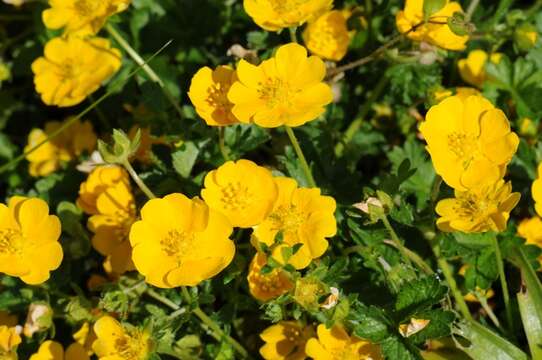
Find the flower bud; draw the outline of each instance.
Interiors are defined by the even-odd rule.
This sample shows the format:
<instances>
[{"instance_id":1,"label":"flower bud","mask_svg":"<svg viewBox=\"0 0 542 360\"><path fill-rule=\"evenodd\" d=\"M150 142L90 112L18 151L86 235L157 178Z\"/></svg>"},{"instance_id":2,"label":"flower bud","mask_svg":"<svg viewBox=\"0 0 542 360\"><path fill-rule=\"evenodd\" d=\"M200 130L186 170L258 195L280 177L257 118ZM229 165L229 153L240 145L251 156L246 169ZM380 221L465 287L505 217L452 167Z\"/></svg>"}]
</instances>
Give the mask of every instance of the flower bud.
<instances>
[{"instance_id":1,"label":"flower bud","mask_svg":"<svg viewBox=\"0 0 542 360\"><path fill-rule=\"evenodd\" d=\"M98 139L98 149L102 157L107 163L116 164L122 164L127 161L136 152L140 145L141 139L141 133L139 129L131 140L126 133L121 130L115 129L113 131L113 143L110 145Z\"/></svg>"},{"instance_id":2,"label":"flower bud","mask_svg":"<svg viewBox=\"0 0 542 360\"><path fill-rule=\"evenodd\" d=\"M514 34L514 43L519 50L524 51L528 51L535 45L538 38L538 34L536 29L532 24L524 23L516 28Z\"/></svg>"},{"instance_id":3,"label":"flower bud","mask_svg":"<svg viewBox=\"0 0 542 360\"><path fill-rule=\"evenodd\" d=\"M32 303L29 308L25 324L24 323L23 334L27 337L32 337L34 333L44 331L48 329L52 326L53 322L53 312L51 308L47 304L43 303Z\"/></svg>"}]
</instances>

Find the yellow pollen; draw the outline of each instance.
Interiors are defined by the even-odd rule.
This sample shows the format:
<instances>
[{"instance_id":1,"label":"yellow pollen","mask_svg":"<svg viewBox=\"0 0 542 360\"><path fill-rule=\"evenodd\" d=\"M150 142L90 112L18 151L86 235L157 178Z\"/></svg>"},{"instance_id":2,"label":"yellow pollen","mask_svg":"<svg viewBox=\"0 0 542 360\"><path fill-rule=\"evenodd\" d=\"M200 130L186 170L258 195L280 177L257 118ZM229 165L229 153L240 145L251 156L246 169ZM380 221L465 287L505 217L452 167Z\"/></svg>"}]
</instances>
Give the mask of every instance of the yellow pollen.
<instances>
[{"instance_id":1,"label":"yellow pollen","mask_svg":"<svg viewBox=\"0 0 542 360\"><path fill-rule=\"evenodd\" d=\"M258 91L260 99L264 101L269 109L278 105L282 105L286 107L290 107L292 103L292 99L299 90L290 89L289 85L284 82L280 79L275 79L269 78L264 82L260 82Z\"/></svg>"},{"instance_id":2,"label":"yellow pollen","mask_svg":"<svg viewBox=\"0 0 542 360\"><path fill-rule=\"evenodd\" d=\"M217 108L226 112L230 111L233 106L229 101L227 97L227 94L232 84L222 83L215 83L208 91L208 96L206 100L209 106Z\"/></svg>"},{"instance_id":3,"label":"yellow pollen","mask_svg":"<svg viewBox=\"0 0 542 360\"><path fill-rule=\"evenodd\" d=\"M20 231L13 229L2 229L0 232L0 253L13 255L21 252L22 248L22 235Z\"/></svg>"},{"instance_id":4,"label":"yellow pollen","mask_svg":"<svg viewBox=\"0 0 542 360\"><path fill-rule=\"evenodd\" d=\"M448 135L448 146L451 151L459 158L463 158L466 166L474 156L477 150L476 137L472 135L454 132Z\"/></svg>"},{"instance_id":5,"label":"yellow pollen","mask_svg":"<svg viewBox=\"0 0 542 360\"><path fill-rule=\"evenodd\" d=\"M82 17L92 17L96 15L96 10L100 7L100 3L105 0L76 0L73 6L78 15Z\"/></svg>"},{"instance_id":6,"label":"yellow pollen","mask_svg":"<svg viewBox=\"0 0 542 360\"><path fill-rule=\"evenodd\" d=\"M117 353L121 358L128 360L133 360L140 359L143 351L144 345L141 340L142 334L136 333L132 336L128 336L124 335L119 337L115 340L114 346Z\"/></svg>"},{"instance_id":7,"label":"yellow pollen","mask_svg":"<svg viewBox=\"0 0 542 360\"><path fill-rule=\"evenodd\" d=\"M190 232L186 232L181 230L175 229L168 231L167 235L160 242L163 252L168 256L175 257L180 262L190 249L194 240L194 234Z\"/></svg>"},{"instance_id":8,"label":"yellow pollen","mask_svg":"<svg viewBox=\"0 0 542 360\"><path fill-rule=\"evenodd\" d=\"M295 205L291 205L289 206L281 206L276 210L269 216L272 221L274 226L274 230L281 231L285 233L295 233L299 227L299 226L303 224L305 220L305 216L297 209Z\"/></svg>"},{"instance_id":9,"label":"yellow pollen","mask_svg":"<svg viewBox=\"0 0 542 360\"><path fill-rule=\"evenodd\" d=\"M222 195L221 200L224 205L224 208L228 210L235 211L242 210L248 207L251 203L254 196L250 190L240 182L238 181L229 183L222 188Z\"/></svg>"}]
</instances>

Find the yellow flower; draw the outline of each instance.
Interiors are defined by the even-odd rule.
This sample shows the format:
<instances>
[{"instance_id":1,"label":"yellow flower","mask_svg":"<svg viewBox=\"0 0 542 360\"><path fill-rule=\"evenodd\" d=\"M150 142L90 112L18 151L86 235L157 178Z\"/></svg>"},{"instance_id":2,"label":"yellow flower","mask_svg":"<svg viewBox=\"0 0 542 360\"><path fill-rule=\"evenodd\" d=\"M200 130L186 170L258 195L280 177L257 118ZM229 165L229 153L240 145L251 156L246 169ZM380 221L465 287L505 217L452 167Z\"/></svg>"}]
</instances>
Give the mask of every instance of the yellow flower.
<instances>
[{"instance_id":1,"label":"yellow flower","mask_svg":"<svg viewBox=\"0 0 542 360\"><path fill-rule=\"evenodd\" d=\"M42 343L39 348L38 352L34 354L30 358L30 360L89 360L90 358L87 354L84 349L80 344L76 343L71 344L65 351L63 347L60 343L53 341L49 340Z\"/></svg>"},{"instance_id":2,"label":"yellow flower","mask_svg":"<svg viewBox=\"0 0 542 360\"><path fill-rule=\"evenodd\" d=\"M348 18L344 12L337 10L333 10L323 14L315 20L309 23L303 33L303 39L308 49L314 54L326 59L337 61L341 60L345 55L347 51L351 37L347 25Z\"/></svg>"},{"instance_id":3,"label":"yellow flower","mask_svg":"<svg viewBox=\"0 0 542 360\"><path fill-rule=\"evenodd\" d=\"M297 27L309 20L328 10L332 7L333 0L243 0L244 8L247 13L254 21L257 24L264 29L270 31L277 31L283 28L290 27Z\"/></svg>"},{"instance_id":4,"label":"yellow flower","mask_svg":"<svg viewBox=\"0 0 542 360\"><path fill-rule=\"evenodd\" d=\"M0 360L16 360L18 359L16 351L17 347L21 342L21 338L14 327L9 327L4 325L0 327Z\"/></svg>"},{"instance_id":5,"label":"yellow flower","mask_svg":"<svg viewBox=\"0 0 542 360\"><path fill-rule=\"evenodd\" d=\"M228 98L234 105L231 112L243 123L252 122L262 127L299 126L320 116L325 110L325 106L332 101L332 95L331 88L323 82L326 72L325 66L322 60L315 56L307 57L307 50L300 45L292 43L279 47L274 57L264 61L258 66L253 65L244 60L240 61L237 70L238 81L233 84L228 94Z\"/></svg>"},{"instance_id":6,"label":"yellow flower","mask_svg":"<svg viewBox=\"0 0 542 360\"><path fill-rule=\"evenodd\" d=\"M369 342L360 339L354 336L350 337L346 331L338 325L328 330L322 323L317 328L317 332L318 338L312 338L307 341L305 351L313 360L378 360L383 358L380 352L380 347Z\"/></svg>"},{"instance_id":7,"label":"yellow flower","mask_svg":"<svg viewBox=\"0 0 542 360\"><path fill-rule=\"evenodd\" d=\"M314 330L312 326L304 326L300 323L295 321L282 321L265 329L260 335L261 339L266 343L260 349L261 356L266 360L302 360L307 358L305 351L305 347L307 340L314 336Z\"/></svg>"},{"instance_id":8,"label":"yellow flower","mask_svg":"<svg viewBox=\"0 0 542 360\"><path fill-rule=\"evenodd\" d=\"M492 231L505 231L510 212L517 204L520 198L520 193L512 193L512 187L510 182L505 183L503 180L498 180L496 183L483 185L475 188L464 191L455 190L455 198L444 199L439 202L436 207L437 214L441 216L437 221L437 225L440 230L447 232L459 231L470 233Z\"/></svg>"},{"instance_id":9,"label":"yellow flower","mask_svg":"<svg viewBox=\"0 0 542 360\"><path fill-rule=\"evenodd\" d=\"M535 209L538 214L538 215L542 216L542 163L540 163L538 167L538 175L537 179L533 182L531 188L532 196L535 202Z\"/></svg>"},{"instance_id":10,"label":"yellow flower","mask_svg":"<svg viewBox=\"0 0 542 360\"><path fill-rule=\"evenodd\" d=\"M102 83L118 71L121 65L121 55L119 50L111 47L109 40L97 37L86 39L75 37L62 38L58 37L52 39L45 45L44 56L37 59L32 63L32 70L35 76L34 81L36 91L40 94L43 102L48 105L55 105L61 107L73 106L80 103L89 95L98 89Z\"/></svg>"},{"instance_id":11,"label":"yellow flower","mask_svg":"<svg viewBox=\"0 0 542 360\"><path fill-rule=\"evenodd\" d=\"M96 335L93 329L88 322L84 322L80 329L72 335L75 341L75 342L81 345L89 356L93 354L92 345L96 339Z\"/></svg>"},{"instance_id":12,"label":"yellow flower","mask_svg":"<svg viewBox=\"0 0 542 360\"><path fill-rule=\"evenodd\" d=\"M51 29L57 29L64 28L64 34L72 35L76 34L80 36L85 35L94 35L102 28L109 16L124 11L130 4L131 0L49 0L50 8L45 10L42 14L42 18L45 26Z\"/></svg>"},{"instance_id":13,"label":"yellow flower","mask_svg":"<svg viewBox=\"0 0 542 360\"><path fill-rule=\"evenodd\" d=\"M471 87L456 87L456 94L454 94L464 101L470 96L482 96L482 95L479 90L476 89Z\"/></svg>"},{"instance_id":14,"label":"yellow flower","mask_svg":"<svg viewBox=\"0 0 542 360\"><path fill-rule=\"evenodd\" d=\"M50 277L50 271L59 267L63 257L63 251L58 241L61 231L60 219L53 215L49 215L49 208L46 202L40 199L15 196L10 199L8 206L0 203L0 271L10 276L18 277L27 284L36 285L44 282Z\"/></svg>"},{"instance_id":15,"label":"yellow flower","mask_svg":"<svg viewBox=\"0 0 542 360\"><path fill-rule=\"evenodd\" d=\"M444 49L456 51L465 49L469 37L456 35L448 26L447 21L455 12L463 12L460 4L454 1L450 2L446 0L446 5L439 11L431 15L427 23L424 24L424 19L423 6L424 0L406 0L405 6L404 10L398 12L396 18L396 24L399 31L403 34L407 33L407 37L415 41L423 41L435 45Z\"/></svg>"},{"instance_id":16,"label":"yellow flower","mask_svg":"<svg viewBox=\"0 0 542 360\"><path fill-rule=\"evenodd\" d=\"M261 253L257 253L251 262L247 278L251 295L258 300L266 302L279 296L286 293L294 287L288 276L282 269L273 269L270 273L266 274L261 273L261 269L267 262L266 256Z\"/></svg>"},{"instance_id":17,"label":"yellow flower","mask_svg":"<svg viewBox=\"0 0 542 360\"><path fill-rule=\"evenodd\" d=\"M227 94L232 85L237 79L235 70L228 66L219 66L214 70L208 67L201 68L192 78L188 95L198 114L209 126L224 126L234 124L238 122L237 118L231 112L233 105L228 99Z\"/></svg>"},{"instance_id":18,"label":"yellow flower","mask_svg":"<svg viewBox=\"0 0 542 360\"><path fill-rule=\"evenodd\" d=\"M448 185L457 190L462 190L484 182L494 182L501 178L507 165L516 151L519 143L519 137L511 131L507 117L502 111L496 108L486 99L481 96L471 96L465 99L460 96L450 96L437 105L431 107L426 116L426 120L421 124L420 129L427 143L427 149L431 156L436 171Z\"/></svg>"},{"instance_id":19,"label":"yellow flower","mask_svg":"<svg viewBox=\"0 0 542 360\"><path fill-rule=\"evenodd\" d=\"M16 315L12 315L5 311L0 311L0 326L16 327L17 323L18 323L18 319Z\"/></svg>"},{"instance_id":20,"label":"yellow flower","mask_svg":"<svg viewBox=\"0 0 542 360\"><path fill-rule=\"evenodd\" d=\"M295 290L293 298L296 302L304 308L309 311L316 311L320 308L321 304L319 302L322 297L328 293L327 286L318 279L313 277L302 277L297 280L295 286Z\"/></svg>"},{"instance_id":21,"label":"yellow flower","mask_svg":"<svg viewBox=\"0 0 542 360\"><path fill-rule=\"evenodd\" d=\"M319 188L298 188L295 180L279 176L275 181L278 187L279 194L272 212L262 223L255 228L253 236L254 240L264 243L273 248L272 257L280 262L286 262L283 256L285 248L292 248L297 244L302 244L292 256L286 261L297 269L302 269L308 266L312 260L322 256L327 249L328 243L326 238L334 236L337 230L335 215L336 203L332 197L322 196ZM282 234L282 242L276 242L278 234Z\"/></svg>"},{"instance_id":22,"label":"yellow flower","mask_svg":"<svg viewBox=\"0 0 542 360\"><path fill-rule=\"evenodd\" d=\"M542 248L542 219L536 216L531 218L522 220L519 225L517 229L517 234L521 237L525 239L527 244L535 245ZM542 255L540 255L538 259L542 265Z\"/></svg>"},{"instance_id":23,"label":"yellow flower","mask_svg":"<svg viewBox=\"0 0 542 360\"><path fill-rule=\"evenodd\" d=\"M116 320L109 316L104 316L97 321L94 326L94 330L97 336L97 340L93 344L93 349L98 358L102 360L146 360L152 349L152 343L149 333L135 328L128 328L123 326Z\"/></svg>"},{"instance_id":24,"label":"yellow flower","mask_svg":"<svg viewBox=\"0 0 542 360\"><path fill-rule=\"evenodd\" d=\"M130 186L123 182L118 183L105 189L102 193L97 196L96 203L97 214L90 217L88 221L88 229L95 234L92 239L92 245L98 252L106 257L104 267L115 274L122 274L127 271L134 270L134 265L132 261L132 249L129 240L129 233L131 225L136 221L136 211L135 200L131 192Z\"/></svg>"},{"instance_id":25,"label":"yellow flower","mask_svg":"<svg viewBox=\"0 0 542 360\"><path fill-rule=\"evenodd\" d=\"M114 186L119 183L123 183L129 187L129 175L121 166L113 165L106 165L104 166L99 166L92 170L85 182L81 183L79 192L79 196L76 203L84 212L90 215L94 215L98 214L97 203L98 197L102 194L109 188Z\"/></svg>"},{"instance_id":26,"label":"yellow flower","mask_svg":"<svg viewBox=\"0 0 542 360\"><path fill-rule=\"evenodd\" d=\"M477 87L481 88L486 80L486 74L485 67L488 60L493 63L497 64L503 56L499 53L493 53L489 56L485 51L478 49L470 51L467 58L458 60L458 68L462 79L466 82Z\"/></svg>"},{"instance_id":27,"label":"yellow flower","mask_svg":"<svg viewBox=\"0 0 542 360\"><path fill-rule=\"evenodd\" d=\"M86 121L81 121L77 119L68 127L62 132L54 138L40 146L37 150L29 154L26 158L29 162L29 171L30 175L35 177L46 176L59 169L62 163L71 161L83 154L85 152L89 154L95 149L97 139L91 123ZM46 122L44 129L33 129L28 136L28 142L24 150L26 152L47 139L47 137L60 128L64 124L57 121ZM71 118L67 118L64 122L71 121Z\"/></svg>"},{"instance_id":28,"label":"yellow flower","mask_svg":"<svg viewBox=\"0 0 542 360\"><path fill-rule=\"evenodd\" d=\"M536 123L531 119L527 117L523 117L519 122L519 133L523 136L527 137L532 136L532 137L536 136L538 131L538 127Z\"/></svg>"},{"instance_id":29,"label":"yellow flower","mask_svg":"<svg viewBox=\"0 0 542 360\"><path fill-rule=\"evenodd\" d=\"M133 247L133 260L138 271L145 276L147 282L155 286L163 288L171 288L179 286L195 286L202 281L213 277L229 265L233 258L235 251L234 243L228 238L232 232L232 227L226 218L218 212L209 208L204 202L197 198L190 199L181 194L172 194L159 199L153 199L147 202L141 210L141 220L133 224L130 233L130 240Z\"/></svg>"},{"instance_id":30,"label":"yellow flower","mask_svg":"<svg viewBox=\"0 0 542 360\"><path fill-rule=\"evenodd\" d=\"M223 214L233 226L245 228L257 225L270 213L277 197L277 188L270 171L248 160L241 159L235 162L229 161L206 175L204 182L205 187L201 192L202 197L209 207Z\"/></svg>"},{"instance_id":31,"label":"yellow flower","mask_svg":"<svg viewBox=\"0 0 542 360\"><path fill-rule=\"evenodd\" d=\"M492 298L495 294L493 290L493 289L490 288L486 290L485 291L479 288L475 289L479 294L487 299L488 299ZM463 296L466 302L480 303L478 298L473 292L469 292L469 293Z\"/></svg>"}]
</instances>

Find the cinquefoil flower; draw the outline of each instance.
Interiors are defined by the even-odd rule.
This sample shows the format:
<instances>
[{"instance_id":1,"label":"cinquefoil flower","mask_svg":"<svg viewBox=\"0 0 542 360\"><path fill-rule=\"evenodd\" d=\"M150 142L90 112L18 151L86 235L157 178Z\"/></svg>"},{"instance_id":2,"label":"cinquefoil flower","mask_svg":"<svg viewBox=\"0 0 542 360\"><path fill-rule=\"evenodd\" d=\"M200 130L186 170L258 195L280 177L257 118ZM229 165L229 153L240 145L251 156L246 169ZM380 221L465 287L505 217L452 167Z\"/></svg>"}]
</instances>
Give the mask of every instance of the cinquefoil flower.
<instances>
[{"instance_id":1,"label":"cinquefoil flower","mask_svg":"<svg viewBox=\"0 0 542 360\"><path fill-rule=\"evenodd\" d=\"M499 180L495 183L482 185L465 191L455 190L455 198L444 199L438 202L436 208L436 212L440 217L437 221L437 225L440 230L446 232L461 231L467 233L474 233L492 231L503 231L506 229L510 211L516 206L520 198L520 193L512 193L512 187L510 182L505 183L503 180Z\"/></svg>"},{"instance_id":2,"label":"cinquefoil flower","mask_svg":"<svg viewBox=\"0 0 542 360\"><path fill-rule=\"evenodd\" d=\"M55 341L47 340L41 344L39 348L37 353L33 354L30 358L30 360L89 360L90 358L83 347L79 343L74 343L67 347L66 351L61 344Z\"/></svg>"},{"instance_id":3,"label":"cinquefoil flower","mask_svg":"<svg viewBox=\"0 0 542 360\"><path fill-rule=\"evenodd\" d=\"M335 61L339 61L345 56L351 39L351 35L347 27L348 11L333 10L323 14L313 21L309 22L303 33L303 39L306 46L312 53L326 59Z\"/></svg>"},{"instance_id":4,"label":"cinquefoil flower","mask_svg":"<svg viewBox=\"0 0 542 360\"><path fill-rule=\"evenodd\" d=\"M248 160L241 159L235 162L229 161L207 174L204 181L205 188L201 191L202 197L209 207L224 214L233 226L244 228L254 226L262 222L272 209L277 196L277 188L270 171Z\"/></svg>"},{"instance_id":5,"label":"cinquefoil flower","mask_svg":"<svg viewBox=\"0 0 542 360\"><path fill-rule=\"evenodd\" d=\"M305 346L308 339L314 336L315 332L313 327L309 325L305 326L296 321L280 321L280 322L265 329L260 335L261 339L266 343L260 349L260 355L266 360L303 360L307 358L305 351Z\"/></svg>"},{"instance_id":6,"label":"cinquefoil flower","mask_svg":"<svg viewBox=\"0 0 542 360\"><path fill-rule=\"evenodd\" d=\"M231 112L233 105L228 99L227 95L231 86L237 79L235 70L228 66L219 66L213 70L208 67L204 67L198 70L192 78L188 95L198 114L209 126L224 126L234 124L238 122L237 118Z\"/></svg>"},{"instance_id":7,"label":"cinquefoil flower","mask_svg":"<svg viewBox=\"0 0 542 360\"><path fill-rule=\"evenodd\" d=\"M322 60L315 56L307 57L307 50L302 46L294 43L290 43L279 48L273 58L263 61L259 66L255 66L242 59L237 68L237 75L239 79L231 87L228 94L228 98L234 105L231 111L241 123L254 123L260 126L272 128L284 125L291 126L299 126L320 116L325 110L325 106L332 102L332 95L331 88L323 82L326 72L325 66Z\"/></svg>"},{"instance_id":8,"label":"cinquefoil flower","mask_svg":"<svg viewBox=\"0 0 542 360\"><path fill-rule=\"evenodd\" d=\"M362 340L354 336L351 337L341 326L337 325L328 330L325 325L321 324L317 328L317 338L312 338L307 341L305 352L314 360L379 360L383 359L378 345L371 344L370 342Z\"/></svg>"},{"instance_id":9,"label":"cinquefoil flower","mask_svg":"<svg viewBox=\"0 0 542 360\"><path fill-rule=\"evenodd\" d=\"M42 18L45 26L51 29L57 29L64 28L64 34L69 35L77 34L78 36L93 35L97 33L103 26L110 15L124 11L130 4L131 0L49 0L50 8L46 9L42 14Z\"/></svg>"},{"instance_id":10,"label":"cinquefoil flower","mask_svg":"<svg viewBox=\"0 0 542 360\"><path fill-rule=\"evenodd\" d=\"M85 182L81 183L79 192L79 196L76 203L84 212L90 215L94 215L98 214L97 203L98 197L102 194L109 188L114 186L119 183L124 183L125 185L129 185L129 175L123 167L116 165L105 165L96 167L88 176Z\"/></svg>"},{"instance_id":11,"label":"cinquefoil flower","mask_svg":"<svg viewBox=\"0 0 542 360\"><path fill-rule=\"evenodd\" d=\"M109 316L104 316L97 321L94 325L94 331L97 337L93 344L93 349L95 353L100 360L146 360L151 352L153 345L148 332L135 328L122 326L117 320Z\"/></svg>"},{"instance_id":12,"label":"cinquefoil flower","mask_svg":"<svg viewBox=\"0 0 542 360\"><path fill-rule=\"evenodd\" d=\"M14 327L0 326L0 360L17 360L18 358L16 350L17 350L18 345L22 342L21 338Z\"/></svg>"},{"instance_id":13,"label":"cinquefoil flower","mask_svg":"<svg viewBox=\"0 0 542 360\"><path fill-rule=\"evenodd\" d=\"M470 51L467 58L458 60L458 68L462 79L466 82L477 87L481 88L486 79L486 74L485 67L488 60L493 63L497 64L503 56L499 53L493 53L489 56L485 51L478 49Z\"/></svg>"},{"instance_id":14,"label":"cinquefoil flower","mask_svg":"<svg viewBox=\"0 0 542 360\"><path fill-rule=\"evenodd\" d=\"M424 23L423 0L406 0L404 10L398 12L396 18L396 23L398 30L409 38L415 41L424 41L444 49L457 51L465 49L469 36L460 36L455 34L447 24L448 18L457 12L463 12L461 6L458 2L446 0L446 5L436 13L432 14L426 23Z\"/></svg>"},{"instance_id":15,"label":"cinquefoil flower","mask_svg":"<svg viewBox=\"0 0 542 360\"><path fill-rule=\"evenodd\" d=\"M133 247L133 260L138 271L145 276L146 281L155 286L163 288L171 288L181 286L195 286L201 282L214 276L223 270L232 261L235 251L235 247L229 237L233 230L231 225L222 214L208 207L204 202L197 198L191 200L181 194L171 194L162 198L149 200L141 210L141 220L133 224L130 233L130 240Z\"/></svg>"},{"instance_id":16,"label":"cinquefoil flower","mask_svg":"<svg viewBox=\"0 0 542 360\"><path fill-rule=\"evenodd\" d=\"M97 37L86 39L71 36L67 38L54 38L45 45L44 56L37 59L32 63L32 70L35 76L34 81L36 91L40 94L43 102L48 105L63 107L73 106L80 103L89 95L98 89L104 81L108 79L117 72L121 65L121 55L119 50L111 47L109 40Z\"/></svg>"},{"instance_id":17,"label":"cinquefoil flower","mask_svg":"<svg viewBox=\"0 0 542 360\"><path fill-rule=\"evenodd\" d=\"M290 27L296 27L332 8L333 0L243 0L245 10L255 23L264 29L270 31L277 31L283 28Z\"/></svg>"},{"instance_id":18,"label":"cinquefoil flower","mask_svg":"<svg viewBox=\"0 0 542 360\"><path fill-rule=\"evenodd\" d=\"M8 205L0 204L0 272L13 276L21 278L25 283L33 285L42 283L49 279L50 271L59 267L63 257L62 248L58 241L61 231L60 219L53 215L49 215L49 208L46 202L40 199L15 196L10 199Z\"/></svg>"},{"instance_id":19,"label":"cinquefoil flower","mask_svg":"<svg viewBox=\"0 0 542 360\"><path fill-rule=\"evenodd\" d=\"M319 188L298 188L295 180L283 177L279 177L275 179L278 187L279 194L273 209L266 219L254 229L253 241L261 242L273 248L272 255L275 260L293 265L297 270L307 267L313 259L322 256L329 246L327 238L334 236L337 230L335 215L336 203L332 197L322 196ZM288 247L292 249L292 255L288 260L284 259L283 254L288 252L283 249Z\"/></svg>"},{"instance_id":20,"label":"cinquefoil flower","mask_svg":"<svg viewBox=\"0 0 542 360\"><path fill-rule=\"evenodd\" d=\"M519 143L519 137L511 131L507 117L501 110L497 109L487 100L481 96L470 96L466 99L456 95L447 98L437 105L431 107L426 116L426 120L421 124L420 129L427 143L427 148L436 171L448 185L457 190L463 190L484 182L493 183L502 177L505 169L515 153Z\"/></svg>"},{"instance_id":21,"label":"cinquefoil flower","mask_svg":"<svg viewBox=\"0 0 542 360\"><path fill-rule=\"evenodd\" d=\"M253 297L261 301L266 302L290 291L294 286L287 274L282 269L274 269L269 273L264 274L261 271L264 266L267 262L267 259L265 255L261 253L257 253L254 257L250 264L247 278L250 292Z\"/></svg>"},{"instance_id":22,"label":"cinquefoil flower","mask_svg":"<svg viewBox=\"0 0 542 360\"><path fill-rule=\"evenodd\" d=\"M525 219L521 221L517 229L517 235L525 239L527 244L535 245L542 248L542 219L536 216L531 218ZM538 259L542 265L542 254Z\"/></svg>"}]
</instances>

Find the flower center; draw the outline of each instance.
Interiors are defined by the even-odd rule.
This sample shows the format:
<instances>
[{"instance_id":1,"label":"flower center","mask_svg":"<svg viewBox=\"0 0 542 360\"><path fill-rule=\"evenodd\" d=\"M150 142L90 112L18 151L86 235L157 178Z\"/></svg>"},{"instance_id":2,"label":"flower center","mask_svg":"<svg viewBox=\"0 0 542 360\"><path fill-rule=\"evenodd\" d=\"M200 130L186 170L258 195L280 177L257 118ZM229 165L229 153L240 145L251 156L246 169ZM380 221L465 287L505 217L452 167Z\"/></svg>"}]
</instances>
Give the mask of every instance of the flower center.
<instances>
[{"instance_id":1,"label":"flower center","mask_svg":"<svg viewBox=\"0 0 542 360\"><path fill-rule=\"evenodd\" d=\"M82 17L94 17L97 9L99 8L100 4L103 0L76 0L73 6L77 14Z\"/></svg>"},{"instance_id":2,"label":"flower center","mask_svg":"<svg viewBox=\"0 0 542 360\"><path fill-rule=\"evenodd\" d=\"M208 96L206 100L209 106L216 108L221 111L225 112L229 112L234 105L227 99L227 94L232 84L226 83L215 83L209 90Z\"/></svg>"},{"instance_id":3,"label":"flower center","mask_svg":"<svg viewBox=\"0 0 542 360\"><path fill-rule=\"evenodd\" d=\"M287 206L280 206L269 216L274 225L273 229L278 231L282 231L286 234L290 233L290 234L294 233L295 234L298 228L302 225L305 220L305 216L299 211L295 205L291 205Z\"/></svg>"},{"instance_id":4,"label":"flower center","mask_svg":"<svg viewBox=\"0 0 542 360\"><path fill-rule=\"evenodd\" d=\"M281 277L278 269L274 269L271 273L267 274L262 274L259 272L257 272L255 280L262 291L269 294L282 294L288 287Z\"/></svg>"},{"instance_id":5,"label":"flower center","mask_svg":"<svg viewBox=\"0 0 542 360\"><path fill-rule=\"evenodd\" d=\"M0 230L0 254L7 255L13 255L18 254L22 251L23 243L23 238L21 232L17 230L7 228L9 229L4 229Z\"/></svg>"},{"instance_id":6,"label":"flower center","mask_svg":"<svg viewBox=\"0 0 542 360\"><path fill-rule=\"evenodd\" d=\"M194 239L194 235L192 232L188 232L176 229L168 231L167 235L160 241L160 243L162 250L167 256L174 257L180 262L182 258L186 256L192 246Z\"/></svg>"},{"instance_id":7,"label":"flower center","mask_svg":"<svg viewBox=\"0 0 542 360\"><path fill-rule=\"evenodd\" d=\"M272 108L278 105L282 105L290 108L293 96L298 92L289 87L289 85L280 79L274 78L268 78L264 83L260 82L258 91L260 99L264 101L268 108Z\"/></svg>"},{"instance_id":8,"label":"flower center","mask_svg":"<svg viewBox=\"0 0 542 360\"><path fill-rule=\"evenodd\" d=\"M131 360L141 359L144 354L144 345L141 334L137 333L132 336L123 335L115 339L114 346L116 351L116 355L120 356L122 359Z\"/></svg>"},{"instance_id":9,"label":"flower center","mask_svg":"<svg viewBox=\"0 0 542 360\"><path fill-rule=\"evenodd\" d=\"M476 137L472 135L454 132L448 135L448 147L458 158L462 158L465 162L463 164L466 168L477 151L477 146Z\"/></svg>"},{"instance_id":10,"label":"flower center","mask_svg":"<svg viewBox=\"0 0 542 360\"><path fill-rule=\"evenodd\" d=\"M238 181L229 183L222 188L222 196L221 200L223 204L225 209L232 211L236 211L245 209L251 204L253 197L252 192L245 186L240 182Z\"/></svg>"}]
</instances>

